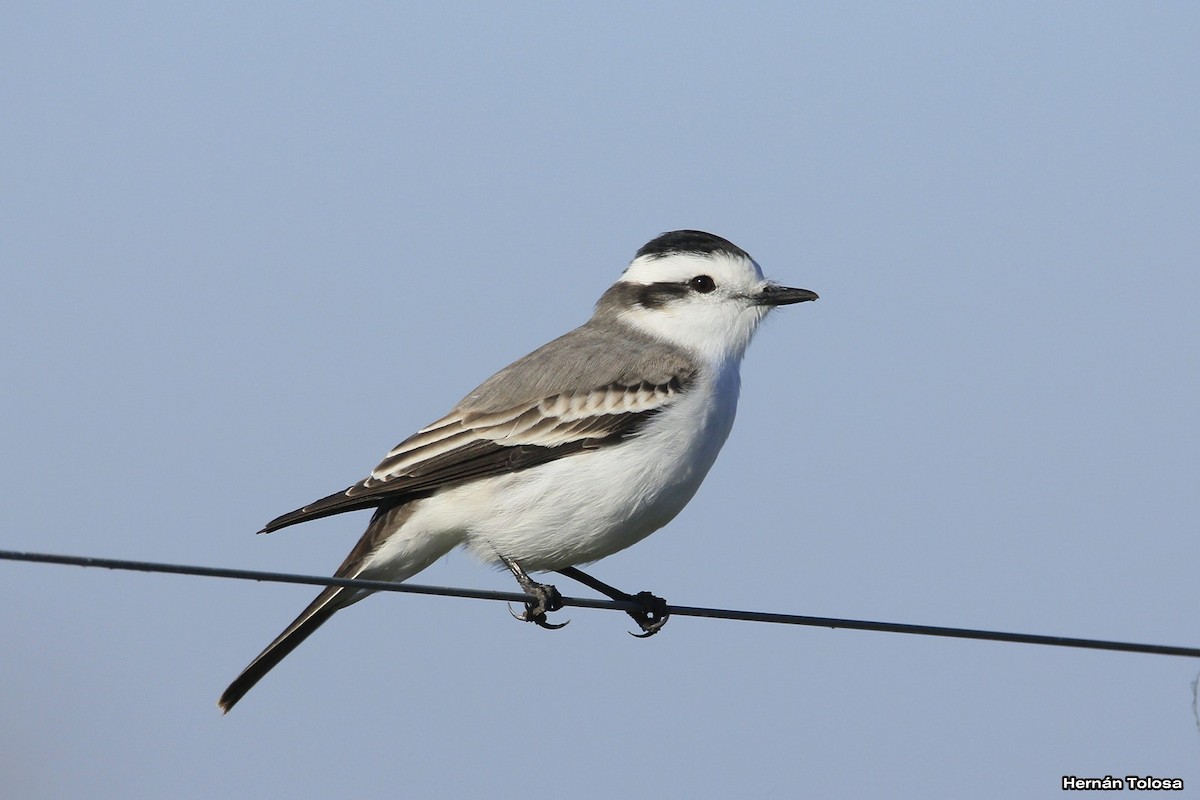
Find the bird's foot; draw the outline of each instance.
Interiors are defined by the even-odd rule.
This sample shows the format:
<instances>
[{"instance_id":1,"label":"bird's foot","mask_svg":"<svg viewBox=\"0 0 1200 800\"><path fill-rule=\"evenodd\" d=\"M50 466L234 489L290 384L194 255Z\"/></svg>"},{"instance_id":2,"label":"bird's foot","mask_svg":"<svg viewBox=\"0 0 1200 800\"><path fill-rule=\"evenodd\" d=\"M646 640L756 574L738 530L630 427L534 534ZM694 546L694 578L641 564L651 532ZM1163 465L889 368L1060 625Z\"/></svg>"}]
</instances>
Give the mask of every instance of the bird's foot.
<instances>
[{"instance_id":1,"label":"bird's foot","mask_svg":"<svg viewBox=\"0 0 1200 800\"><path fill-rule=\"evenodd\" d=\"M628 596L629 601L641 604L641 609L625 612L636 622L643 632L641 634L629 633L637 638L647 638L657 633L665 624L670 616L666 600L647 591L642 591L636 595Z\"/></svg>"},{"instance_id":2,"label":"bird's foot","mask_svg":"<svg viewBox=\"0 0 1200 800\"><path fill-rule=\"evenodd\" d=\"M530 598L524 602L525 611L520 614L515 613L510 606L509 610L514 618L522 621L531 622L543 628L553 630L561 629L568 624L570 620L557 624L548 622L547 613L557 611L563 608L562 598L555 586L539 584L531 582L529 586L522 587Z\"/></svg>"},{"instance_id":3,"label":"bird's foot","mask_svg":"<svg viewBox=\"0 0 1200 800\"><path fill-rule=\"evenodd\" d=\"M560 574L582 583L616 601L637 604L640 608L625 611L638 625L642 630L642 634L629 633L638 638L647 638L658 632L665 624L669 616L669 607L664 599L646 591L631 595L609 585L574 567L568 567L558 570Z\"/></svg>"},{"instance_id":4,"label":"bird's foot","mask_svg":"<svg viewBox=\"0 0 1200 800\"><path fill-rule=\"evenodd\" d=\"M547 613L560 610L564 607L562 597L555 586L542 584L533 581L516 561L501 557L503 562L514 576L529 599L524 602L525 611L521 614L514 613L510 605L509 611L516 619L533 623L545 629L556 630L567 626L569 620L559 624L550 623L547 618Z\"/></svg>"}]
</instances>

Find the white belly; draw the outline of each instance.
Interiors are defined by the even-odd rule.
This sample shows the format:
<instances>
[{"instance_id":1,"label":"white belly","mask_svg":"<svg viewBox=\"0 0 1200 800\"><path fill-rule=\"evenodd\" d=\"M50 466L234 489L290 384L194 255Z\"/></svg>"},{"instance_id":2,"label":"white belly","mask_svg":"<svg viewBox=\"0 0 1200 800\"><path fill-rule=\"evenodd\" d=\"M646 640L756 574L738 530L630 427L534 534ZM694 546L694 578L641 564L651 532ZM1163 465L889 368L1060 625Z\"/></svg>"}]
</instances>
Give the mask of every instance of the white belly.
<instances>
[{"instance_id":1,"label":"white belly","mask_svg":"<svg viewBox=\"0 0 1200 800\"><path fill-rule=\"evenodd\" d=\"M729 434L735 414L740 380L735 366L715 378L716 385L698 385L635 437L620 444L571 456L515 474L491 478L443 492L424 502L412 521L440 530L461 530L464 544L477 556L494 562L499 554L515 560L530 571L546 571L593 562L632 545L672 520L696 492Z\"/></svg>"}]
</instances>

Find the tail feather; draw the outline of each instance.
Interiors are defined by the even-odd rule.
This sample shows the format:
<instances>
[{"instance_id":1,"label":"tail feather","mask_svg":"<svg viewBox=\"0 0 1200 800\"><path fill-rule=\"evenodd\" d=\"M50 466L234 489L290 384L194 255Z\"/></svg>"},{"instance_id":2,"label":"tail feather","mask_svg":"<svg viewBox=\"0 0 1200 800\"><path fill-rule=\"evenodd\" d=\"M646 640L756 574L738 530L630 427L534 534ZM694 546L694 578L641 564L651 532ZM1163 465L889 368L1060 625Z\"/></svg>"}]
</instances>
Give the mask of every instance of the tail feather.
<instances>
[{"instance_id":1,"label":"tail feather","mask_svg":"<svg viewBox=\"0 0 1200 800\"><path fill-rule=\"evenodd\" d=\"M402 581L415 574L443 555L456 543L440 539L427 540L398 562L390 562L385 569L371 570L373 556L391 535L398 532L420 505L420 500L402 505L377 509L366 531L335 573L340 578L368 577L385 580ZM264 676L336 612L372 594L370 590L330 586L322 591L307 608L246 667L220 697L217 705L226 713Z\"/></svg>"},{"instance_id":2,"label":"tail feather","mask_svg":"<svg viewBox=\"0 0 1200 800\"><path fill-rule=\"evenodd\" d=\"M327 496L305 506L277 517L266 524L258 533L270 533L289 526L338 514L381 506L380 498L374 496L358 497L349 497L347 493L352 491L355 487Z\"/></svg>"},{"instance_id":3,"label":"tail feather","mask_svg":"<svg viewBox=\"0 0 1200 800\"><path fill-rule=\"evenodd\" d=\"M245 668L223 693L218 701L218 706L225 714L264 676L337 611L365 597L369 592L339 587L328 587L272 642Z\"/></svg>"}]
</instances>

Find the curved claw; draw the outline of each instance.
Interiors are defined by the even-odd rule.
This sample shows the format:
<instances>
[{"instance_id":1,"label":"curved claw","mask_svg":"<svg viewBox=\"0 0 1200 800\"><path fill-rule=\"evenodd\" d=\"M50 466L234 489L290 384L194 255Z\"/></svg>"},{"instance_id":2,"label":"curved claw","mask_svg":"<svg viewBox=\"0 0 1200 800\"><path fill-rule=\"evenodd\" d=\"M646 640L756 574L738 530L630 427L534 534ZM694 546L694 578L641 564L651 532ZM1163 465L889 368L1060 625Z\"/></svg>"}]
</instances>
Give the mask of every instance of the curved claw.
<instances>
[{"instance_id":1,"label":"curved claw","mask_svg":"<svg viewBox=\"0 0 1200 800\"><path fill-rule=\"evenodd\" d=\"M658 633L666 622L666 617L659 620L652 621L635 618L635 620L643 628L643 633L635 633L631 631L626 631L630 635L636 638L648 638Z\"/></svg>"},{"instance_id":2,"label":"curved claw","mask_svg":"<svg viewBox=\"0 0 1200 800\"><path fill-rule=\"evenodd\" d=\"M560 629L568 624L570 620L560 624L548 623L546 613L563 609L563 600L561 595L553 585L545 585L537 583L530 578L518 562L497 553L498 557L510 571L516 579L528 598L525 602L525 612L519 616L513 612L510 604L509 611L518 620L532 622L543 628L554 630Z\"/></svg>"},{"instance_id":3,"label":"curved claw","mask_svg":"<svg viewBox=\"0 0 1200 800\"><path fill-rule=\"evenodd\" d=\"M628 631L634 638L647 638L657 633L666 623L670 615L666 602L661 598L654 595L649 592L644 591L630 598L639 602L644 607L640 610L635 612L627 612L639 626L643 632L639 634Z\"/></svg>"},{"instance_id":4,"label":"curved claw","mask_svg":"<svg viewBox=\"0 0 1200 800\"><path fill-rule=\"evenodd\" d=\"M527 605L525 613L519 614L513 611L511 603L508 603L508 609L513 618L520 621L531 622L545 629L552 630L557 630L562 628L571 623L569 619L562 623L556 624L548 622L545 611L535 612Z\"/></svg>"}]
</instances>

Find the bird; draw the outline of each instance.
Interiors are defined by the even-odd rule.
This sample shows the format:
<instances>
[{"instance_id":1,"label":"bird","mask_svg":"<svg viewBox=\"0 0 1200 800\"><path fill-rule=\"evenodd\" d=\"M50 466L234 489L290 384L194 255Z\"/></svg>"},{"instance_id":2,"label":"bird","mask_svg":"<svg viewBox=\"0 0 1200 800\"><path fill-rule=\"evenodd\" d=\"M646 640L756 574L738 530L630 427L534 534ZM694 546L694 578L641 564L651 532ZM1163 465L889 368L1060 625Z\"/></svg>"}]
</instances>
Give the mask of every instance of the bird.
<instances>
[{"instance_id":1,"label":"bird","mask_svg":"<svg viewBox=\"0 0 1200 800\"><path fill-rule=\"evenodd\" d=\"M659 235L642 246L614 284L602 294L587 322L509 365L479 385L441 418L396 445L367 477L346 489L273 519L259 533L351 511L374 510L365 532L335 573L338 577L403 582L459 546L514 575L528 599L520 619L556 629L546 615L563 607L557 588L534 581L528 573L557 572L636 608L629 612L647 637L659 631L670 613L664 600L648 592L628 595L578 569L633 545L672 520L694 496L731 431L740 391L740 363L761 321L776 307L819 299L816 293L767 280L755 259L727 239L699 230L676 230ZM372 594L369 589L329 586L236 677L217 702L225 714L268 672L336 612Z\"/></svg>"}]
</instances>

